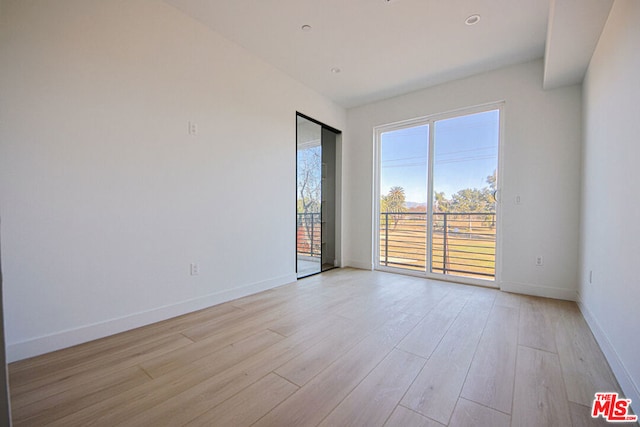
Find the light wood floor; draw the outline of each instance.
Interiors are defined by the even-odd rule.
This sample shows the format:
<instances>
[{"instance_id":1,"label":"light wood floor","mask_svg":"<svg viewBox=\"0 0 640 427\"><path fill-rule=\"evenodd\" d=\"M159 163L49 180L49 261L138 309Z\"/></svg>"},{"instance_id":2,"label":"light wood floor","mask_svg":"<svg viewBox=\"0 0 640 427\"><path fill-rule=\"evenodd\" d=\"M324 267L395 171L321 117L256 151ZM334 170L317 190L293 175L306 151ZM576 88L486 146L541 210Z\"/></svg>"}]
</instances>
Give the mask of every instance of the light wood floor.
<instances>
[{"instance_id":1,"label":"light wood floor","mask_svg":"<svg viewBox=\"0 0 640 427\"><path fill-rule=\"evenodd\" d=\"M344 269L331 271L289 285L125 333L9 365L13 416L15 426L113 426L117 425L138 426L377 426L574 426L607 425L588 416L595 391L620 391L607 363L575 303L508 294L496 290L445 283L385 273Z\"/></svg>"}]
</instances>

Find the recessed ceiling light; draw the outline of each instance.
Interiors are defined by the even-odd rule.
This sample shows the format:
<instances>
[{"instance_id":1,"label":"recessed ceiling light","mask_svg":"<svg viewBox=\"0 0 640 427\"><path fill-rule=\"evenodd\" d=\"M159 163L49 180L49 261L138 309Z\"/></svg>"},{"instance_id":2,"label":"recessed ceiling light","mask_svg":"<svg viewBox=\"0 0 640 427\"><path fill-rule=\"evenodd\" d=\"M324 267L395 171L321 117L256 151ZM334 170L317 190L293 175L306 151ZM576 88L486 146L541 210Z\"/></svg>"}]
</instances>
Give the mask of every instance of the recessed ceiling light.
<instances>
[{"instance_id":1,"label":"recessed ceiling light","mask_svg":"<svg viewBox=\"0 0 640 427\"><path fill-rule=\"evenodd\" d=\"M466 17L465 24L469 26L477 24L480 20L480 15L476 14Z\"/></svg>"},{"instance_id":2,"label":"recessed ceiling light","mask_svg":"<svg viewBox=\"0 0 640 427\"><path fill-rule=\"evenodd\" d=\"M306 24L301 26L302 31L308 32L311 31L312 27L310 25Z\"/></svg>"},{"instance_id":3,"label":"recessed ceiling light","mask_svg":"<svg viewBox=\"0 0 640 427\"><path fill-rule=\"evenodd\" d=\"M337 74L341 72L341 69L337 67L333 67L332 69L331 67L331 72L335 74Z\"/></svg>"}]
</instances>

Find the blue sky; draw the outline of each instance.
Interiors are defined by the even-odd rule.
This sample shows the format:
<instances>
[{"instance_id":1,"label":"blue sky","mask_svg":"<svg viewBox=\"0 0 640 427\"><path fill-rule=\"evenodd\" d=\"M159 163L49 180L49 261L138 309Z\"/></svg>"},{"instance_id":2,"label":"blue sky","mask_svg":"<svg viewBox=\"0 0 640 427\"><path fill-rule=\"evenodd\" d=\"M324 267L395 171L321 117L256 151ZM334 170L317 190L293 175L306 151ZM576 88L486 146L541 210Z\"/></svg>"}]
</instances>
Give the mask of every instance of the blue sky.
<instances>
[{"instance_id":1,"label":"blue sky","mask_svg":"<svg viewBox=\"0 0 640 427\"><path fill-rule=\"evenodd\" d=\"M448 198L459 190L467 188L481 188L487 186L486 179L497 167L499 125L498 110L486 112L462 116L435 122L434 171L434 188L436 192L444 191ZM405 188L406 200L410 202L427 203L428 124L383 133L381 137L381 193L386 194L393 185Z\"/></svg>"}]
</instances>

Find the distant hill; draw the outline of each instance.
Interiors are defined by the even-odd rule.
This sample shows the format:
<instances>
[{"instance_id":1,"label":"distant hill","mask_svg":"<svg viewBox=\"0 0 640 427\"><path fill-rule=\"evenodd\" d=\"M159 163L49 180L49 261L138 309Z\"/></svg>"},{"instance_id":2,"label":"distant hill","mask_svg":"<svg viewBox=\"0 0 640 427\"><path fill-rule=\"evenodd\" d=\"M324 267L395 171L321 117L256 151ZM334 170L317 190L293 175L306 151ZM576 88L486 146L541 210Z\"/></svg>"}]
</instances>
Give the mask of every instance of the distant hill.
<instances>
[{"instance_id":1,"label":"distant hill","mask_svg":"<svg viewBox=\"0 0 640 427\"><path fill-rule=\"evenodd\" d=\"M415 208L418 207L422 207L426 208L427 207L427 203L409 202L405 202L405 206L409 209Z\"/></svg>"}]
</instances>

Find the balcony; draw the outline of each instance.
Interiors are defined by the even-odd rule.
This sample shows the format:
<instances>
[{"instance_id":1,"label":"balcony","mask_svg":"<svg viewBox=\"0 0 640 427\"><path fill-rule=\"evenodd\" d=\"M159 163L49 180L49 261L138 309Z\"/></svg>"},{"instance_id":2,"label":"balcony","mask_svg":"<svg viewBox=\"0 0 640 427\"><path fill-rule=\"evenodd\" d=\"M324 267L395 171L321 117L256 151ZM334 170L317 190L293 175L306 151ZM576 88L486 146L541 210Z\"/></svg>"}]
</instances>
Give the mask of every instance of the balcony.
<instances>
[{"instance_id":1,"label":"balcony","mask_svg":"<svg viewBox=\"0 0 640 427\"><path fill-rule=\"evenodd\" d=\"M298 276L301 277L319 272L322 268L321 261L321 215L318 211L313 213L297 213L297 268Z\"/></svg>"},{"instance_id":2,"label":"balcony","mask_svg":"<svg viewBox=\"0 0 640 427\"><path fill-rule=\"evenodd\" d=\"M419 271L430 271L434 273L485 279L495 279L496 229L496 213L475 212L465 213L433 213L431 259L427 260L427 214L423 212L404 212L400 213L384 212L380 214L379 265Z\"/></svg>"},{"instance_id":3,"label":"balcony","mask_svg":"<svg viewBox=\"0 0 640 427\"><path fill-rule=\"evenodd\" d=\"M380 265L417 271L430 271L435 273L485 279L495 279L496 229L496 218L495 213L474 212L470 213L434 213L433 219L431 263L427 263L427 214L423 212L405 212L401 213L383 212L380 216ZM320 262L321 240L321 218L320 213L297 214L297 254L300 268Z\"/></svg>"},{"instance_id":4,"label":"balcony","mask_svg":"<svg viewBox=\"0 0 640 427\"><path fill-rule=\"evenodd\" d=\"M321 257L321 213L297 213L297 251L298 257L317 258Z\"/></svg>"}]
</instances>

